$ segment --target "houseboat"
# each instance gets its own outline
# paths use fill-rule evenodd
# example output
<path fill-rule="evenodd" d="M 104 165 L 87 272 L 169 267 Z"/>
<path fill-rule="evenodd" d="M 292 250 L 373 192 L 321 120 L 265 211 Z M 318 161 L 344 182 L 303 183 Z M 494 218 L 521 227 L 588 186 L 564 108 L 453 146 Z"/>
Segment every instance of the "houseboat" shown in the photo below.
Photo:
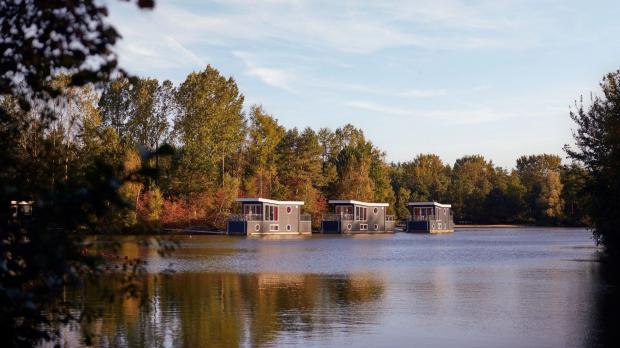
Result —
<path fill-rule="evenodd" d="M 407 232 L 418 233 L 445 233 L 454 231 L 454 223 L 450 204 L 443 204 L 435 202 L 412 202 L 407 203 L 411 216 L 407 222 Z"/>
<path fill-rule="evenodd" d="M 321 233 L 342 233 L 346 234 L 357 233 L 393 233 L 395 223 L 393 215 L 387 215 L 387 211 L 388 203 L 371 203 L 352 200 L 329 200 L 328 202 L 333 209 L 331 213 L 322 215 L 321 226 Z"/>
<path fill-rule="evenodd" d="M 302 213 L 301 209 L 304 204 L 304 201 L 281 201 L 263 198 L 237 198 L 236 201 L 241 204 L 241 214 L 231 216 L 227 222 L 227 234 L 232 235 L 284 235 L 311 234 L 311 218 L 309 214 Z"/>

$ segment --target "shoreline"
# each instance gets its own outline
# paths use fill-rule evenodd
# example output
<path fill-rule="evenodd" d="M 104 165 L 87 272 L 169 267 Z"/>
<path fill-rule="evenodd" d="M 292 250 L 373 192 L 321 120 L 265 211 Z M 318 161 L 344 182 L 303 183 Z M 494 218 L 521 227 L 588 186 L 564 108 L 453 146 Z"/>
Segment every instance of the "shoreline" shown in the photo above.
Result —
<path fill-rule="evenodd" d="M 454 226 L 456 230 L 456 228 L 463 229 L 484 228 L 515 228 L 536 227 L 548 227 L 546 226 L 532 226 L 528 225 L 508 224 L 455 224 Z"/>

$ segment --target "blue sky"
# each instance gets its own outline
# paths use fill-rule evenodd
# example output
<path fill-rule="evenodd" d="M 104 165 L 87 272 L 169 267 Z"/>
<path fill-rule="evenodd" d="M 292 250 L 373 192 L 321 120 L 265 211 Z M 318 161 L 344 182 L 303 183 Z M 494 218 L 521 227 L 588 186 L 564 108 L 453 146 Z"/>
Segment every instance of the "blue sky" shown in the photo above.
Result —
<path fill-rule="evenodd" d="M 235 77 L 246 100 L 246 105 L 261 104 L 286 127 L 335 128 L 349 122 L 362 128 L 369 139 L 386 152 L 388 161 L 406 161 L 421 153 L 436 153 L 449 163 L 466 154 L 481 154 L 502 166 L 512 168 L 518 155 L 544 152 L 562 154 L 562 145 L 571 142 L 571 123 L 568 114 L 570 104 L 581 95 L 595 91 L 602 76 L 607 72 L 620 68 L 620 1 L 524 0 L 467 1 L 453 0 L 411 1 L 290 1 L 286 0 L 254 1 L 232 0 L 200 1 L 158 1 L 154 11 L 138 11 L 133 4 L 109 1 L 110 19 L 124 37 L 117 48 L 121 65 L 134 74 L 181 82 L 187 74 L 211 64 L 225 75 Z"/>

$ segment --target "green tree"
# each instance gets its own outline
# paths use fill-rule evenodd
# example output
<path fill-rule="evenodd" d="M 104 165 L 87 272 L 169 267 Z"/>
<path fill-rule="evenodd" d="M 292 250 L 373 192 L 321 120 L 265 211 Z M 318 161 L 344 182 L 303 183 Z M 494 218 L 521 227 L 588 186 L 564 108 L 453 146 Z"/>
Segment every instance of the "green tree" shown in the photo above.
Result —
<path fill-rule="evenodd" d="M 64 94 L 65 87 L 77 87 L 109 80 L 110 75 L 117 70 L 117 57 L 112 48 L 121 35 L 105 19 L 108 13 L 107 8 L 91 0 L 72 2 L 0 1 L 0 14 L 7 19 L 2 25 L 2 40 L 0 40 L 0 82 L 0 95 L 13 95 L 24 111 L 28 111 L 34 102 L 51 100 Z M 60 86 L 52 82 L 60 70 L 70 76 L 66 86 Z M 144 8 L 152 8 L 155 2 L 151 0 L 138 0 L 138 6 Z M 41 111 L 49 116 L 53 116 L 45 105 Z"/>
<path fill-rule="evenodd" d="M 438 155 L 431 154 L 420 154 L 412 162 L 406 162 L 402 164 L 404 179 L 408 188 L 411 192 L 411 199 L 415 201 L 444 201 L 448 194 L 448 188 L 450 181 L 450 167 L 442 162 Z"/>
<path fill-rule="evenodd" d="M 332 197 L 335 193 L 338 176 L 336 165 L 336 160 L 340 150 L 336 136 L 329 128 L 321 128 L 318 133 L 318 138 L 322 151 L 321 157 L 322 161 L 323 191 L 328 197 Z"/>
<path fill-rule="evenodd" d="M 483 156 L 477 155 L 465 156 L 456 160 L 451 173 L 451 182 L 448 191 L 452 205 L 455 217 L 459 220 L 471 221 L 476 223 L 480 223 L 485 220 L 487 215 L 484 205 L 487 196 L 492 189 L 492 178 L 494 174 L 494 167 L 492 162 L 487 162 Z"/>
<path fill-rule="evenodd" d="M 167 127 L 167 124 L 161 124 L 156 117 L 155 110 L 157 99 L 156 95 L 159 83 L 156 79 L 142 78 L 136 78 L 132 80 L 132 85 L 129 94 L 129 116 L 127 122 L 127 129 L 130 138 L 134 144 L 144 147 L 149 150 L 155 150 L 156 146 L 153 141 L 156 139 L 156 134 L 162 132 L 161 128 Z"/>
<path fill-rule="evenodd" d="M 225 161 L 241 147 L 243 140 L 245 121 L 242 111 L 244 97 L 239 91 L 235 80 L 231 77 L 227 79 L 210 65 L 204 71 L 191 73 L 179 87 L 176 94 L 179 112 L 175 122 L 175 131 L 183 148 L 183 154 L 180 165 L 181 175 L 180 181 L 186 193 L 193 192 L 201 192 L 212 186 L 224 186 Z"/>
<path fill-rule="evenodd" d="M 373 201 L 378 202 L 385 202 L 390 204 L 388 208 L 388 213 L 395 213 L 395 209 L 396 197 L 390 181 L 390 168 L 385 160 L 386 154 L 374 146 L 371 151 L 371 162 L 369 175 L 373 183 Z"/>
<path fill-rule="evenodd" d="M 484 202 L 486 217 L 486 223 L 521 223 L 525 221 L 525 217 L 526 205 L 525 198 L 527 190 L 521 182 L 519 175 L 514 169 L 509 173 L 507 170 L 497 167 L 494 172 L 492 180 L 492 189 L 487 196 Z"/>
<path fill-rule="evenodd" d="M 370 143 L 360 142 L 354 145 L 346 145 L 340 152 L 337 159 L 336 166 L 338 174 L 338 181 L 336 187 L 336 198 L 343 199 L 351 199 L 363 201 L 372 201 L 374 197 L 374 183 L 370 175 L 370 171 L 372 163 L 371 153 L 372 149 Z"/>
<path fill-rule="evenodd" d="M 116 176 L 117 169 L 100 161 L 84 162 L 74 156 L 78 151 L 76 143 L 81 135 L 66 117 L 74 114 L 70 108 L 57 108 L 61 102 L 66 106 L 74 105 L 72 93 L 76 87 L 107 82 L 111 74 L 118 70 L 113 46 L 120 36 L 106 19 L 107 7 L 90 0 L 74 2 L 60 1 L 9 1 L 0 1 L 0 53 L 0 164 L 0 201 L 4 205 L 0 209 L 0 288 L 0 338 L 5 346 L 30 347 L 59 337 L 58 325 L 85 320 L 93 313 L 71 301 L 57 301 L 66 290 L 99 276 L 103 260 L 84 251 L 84 233 L 105 233 L 116 229 L 120 225 L 114 220 L 125 207 L 117 192 L 118 185 L 128 178 Z M 17 200 L 35 200 L 34 213 L 28 220 L 9 216 L 8 201 Z M 64 83 L 56 83 L 60 71 L 69 76 Z M 153 1 L 139 0 L 139 7 L 153 7 Z M 82 171 L 70 170 L 68 165 L 81 164 Z M 128 282 L 124 282 L 123 289 L 134 289 Z M 130 270 L 126 279 L 132 279 Z"/>
<path fill-rule="evenodd" d="M 562 167 L 561 174 L 561 181 L 563 185 L 562 192 L 562 200 L 564 203 L 564 210 L 563 214 L 566 224 L 574 226 L 583 226 L 589 224 L 589 219 L 587 211 L 590 203 L 590 194 L 587 189 L 587 184 L 590 179 L 588 171 L 581 165 L 577 163 L 573 163 Z"/>
<path fill-rule="evenodd" d="M 304 129 L 301 133 L 295 128 L 288 130 L 276 148 L 277 154 L 277 175 L 279 183 L 283 189 L 278 198 L 289 199 L 297 199 L 305 202 L 304 211 L 313 215 L 315 226 L 318 226 L 320 214 L 325 211 L 325 197 L 320 190 L 323 185 L 322 160 L 322 149 L 316 132 L 309 128 Z"/>
<path fill-rule="evenodd" d="M 250 109 L 250 123 L 248 131 L 248 145 L 247 150 L 248 164 L 246 176 L 245 189 L 246 193 L 251 195 L 266 196 L 271 196 L 272 192 L 276 183 L 277 175 L 277 154 L 276 149 L 280 142 L 285 137 L 285 130 L 274 117 L 266 113 L 261 106 L 253 105 Z"/>
<path fill-rule="evenodd" d="M 526 202 L 528 206 L 528 216 L 532 221 L 540 223 L 556 223 L 561 219 L 562 205 L 561 197 L 559 195 L 562 189 L 562 185 L 559 179 L 560 175 L 561 159 L 558 155 L 543 154 L 539 155 L 522 156 L 517 159 L 517 171 L 522 183 L 527 189 Z"/>
<path fill-rule="evenodd" d="M 609 256 L 616 260 L 620 259 L 620 238 L 617 231 L 620 224 L 620 183 L 618 179 L 620 174 L 620 122 L 620 69 L 605 76 L 600 84 L 602 95 L 592 96 L 587 106 L 583 104 L 583 99 L 571 110 L 570 115 L 577 127 L 573 135 L 576 144 L 576 149 L 565 145 L 565 149 L 569 156 L 583 165 L 589 174 L 587 189 L 590 193 L 590 203 L 588 207 L 588 212 L 591 219 L 595 237 L 604 245 Z"/>
<path fill-rule="evenodd" d="M 106 84 L 104 88 L 98 105 L 101 116 L 101 120 L 104 126 L 113 128 L 124 143 L 130 136 L 128 125 L 131 114 L 131 86 L 129 80 L 124 77 L 120 77 Z"/>

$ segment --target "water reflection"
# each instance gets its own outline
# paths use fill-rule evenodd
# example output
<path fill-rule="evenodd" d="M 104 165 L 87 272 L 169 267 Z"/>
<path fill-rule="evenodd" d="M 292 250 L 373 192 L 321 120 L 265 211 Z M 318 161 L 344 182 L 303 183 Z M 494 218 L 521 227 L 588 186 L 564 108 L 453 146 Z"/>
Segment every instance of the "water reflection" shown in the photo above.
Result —
<path fill-rule="evenodd" d="M 146 281 L 146 292 L 149 305 L 142 308 L 138 300 L 129 298 L 115 301 L 112 306 L 107 305 L 105 316 L 89 326 L 97 335 L 97 344 L 103 346 L 143 346 L 234 347 L 242 345 L 267 346 L 274 344 L 282 333 L 302 336 L 309 333 L 328 333 L 334 330 L 342 332 L 355 332 L 374 322 L 379 311 L 378 303 L 384 292 L 383 282 L 376 276 L 369 274 L 330 276 L 311 274 L 259 274 L 207 273 L 181 273 L 160 277 L 148 275 Z M 97 301 L 96 296 L 85 290 L 86 301 Z"/>
<path fill-rule="evenodd" d="M 125 256 L 147 258 L 149 275 L 143 284 L 149 306 L 143 308 L 137 300 L 127 299 L 106 306 L 105 316 L 80 330 L 93 329 L 98 335 L 98 346 L 149 346 L 224 347 L 249 346 L 331 346 L 514 347 L 616 347 L 620 312 L 616 288 L 606 276 L 619 268 L 604 271 L 599 263 L 590 261 L 597 257 L 588 231 L 571 229 L 537 229 L 458 232 L 448 237 L 401 234 L 377 237 L 314 236 L 303 239 L 256 239 L 213 237 L 182 238 L 179 249 L 167 257 L 160 257 L 154 249 L 123 244 L 121 251 Z M 82 296 L 87 303 L 103 303 L 92 289 L 84 289 Z M 65 331 L 66 340 L 72 347 L 77 341 L 76 331 Z M 169 266 L 177 272 L 167 276 L 154 276 Z M 110 277 L 101 281 L 111 284 L 115 281 Z"/>
<path fill-rule="evenodd" d="M 594 268 L 592 281 L 594 309 L 590 320 L 590 324 L 585 334 L 584 347 L 620 347 L 620 330 L 618 329 L 620 321 L 620 264 L 601 263 Z"/>

